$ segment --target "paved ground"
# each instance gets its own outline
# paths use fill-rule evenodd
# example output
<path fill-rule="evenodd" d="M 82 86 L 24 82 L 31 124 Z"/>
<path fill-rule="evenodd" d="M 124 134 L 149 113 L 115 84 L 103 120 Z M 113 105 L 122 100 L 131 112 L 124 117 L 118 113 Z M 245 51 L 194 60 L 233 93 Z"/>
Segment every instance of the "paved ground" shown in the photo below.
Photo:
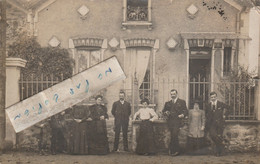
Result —
<path fill-rule="evenodd" d="M 260 164 L 260 155 L 255 153 L 247 154 L 232 154 L 220 157 L 210 156 L 212 155 L 195 156 L 191 156 L 183 155 L 175 157 L 171 157 L 167 155 L 144 156 L 140 156 L 132 153 L 124 153 L 126 152 L 118 153 L 114 153 L 107 155 L 103 156 L 85 155 L 86 156 L 78 155 L 68 155 L 64 154 L 52 155 L 47 155 L 41 156 L 35 153 L 21 152 L 11 152 L 0 155 L 0 164 Z"/>

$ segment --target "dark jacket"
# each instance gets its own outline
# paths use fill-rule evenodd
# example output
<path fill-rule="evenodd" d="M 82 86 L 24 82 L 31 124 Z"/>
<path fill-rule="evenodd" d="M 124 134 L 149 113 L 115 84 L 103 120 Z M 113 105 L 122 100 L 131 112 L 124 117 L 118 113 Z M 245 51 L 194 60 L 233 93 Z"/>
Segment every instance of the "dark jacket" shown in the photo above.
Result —
<path fill-rule="evenodd" d="M 211 103 L 207 104 L 206 109 L 206 130 L 210 130 L 208 129 L 213 126 L 217 126 L 221 128 L 224 128 L 225 124 L 225 120 L 228 116 L 229 112 L 229 108 L 225 103 L 218 101 L 217 100 L 217 104 L 214 111 L 212 108 L 212 107 Z"/>
<path fill-rule="evenodd" d="M 89 119 L 90 118 L 93 120 L 100 120 L 100 117 L 103 116 L 106 118 L 104 119 L 108 119 L 107 108 L 103 105 L 99 105 L 95 104 L 95 105 L 90 106 L 89 110 L 90 109 Z"/>
<path fill-rule="evenodd" d="M 185 118 L 188 114 L 187 105 L 186 107 L 186 102 L 183 100 L 178 98 L 175 104 L 174 102 L 173 104 L 172 100 L 165 103 L 164 107 L 162 112 L 165 113 L 167 111 L 171 112 L 170 113 L 167 120 L 168 126 L 170 128 L 177 127 L 181 127 L 183 118 L 179 118 L 178 116 L 182 114 L 183 114 Z"/>
<path fill-rule="evenodd" d="M 55 114 L 57 115 L 53 115 L 50 120 L 50 125 L 52 129 L 63 128 L 63 126 L 65 122 L 63 115 L 59 114 Z"/>
<path fill-rule="evenodd" d="M 116 120 L 118 119 L 122 120 L 129 121 L 129 118 L 131 114 L 131 108 L 130 103 L 129 103 L 126 101 L 125 100 L 123 105 L 120 101 L 115 101 L 117 102 L 114 102 L 112 107 L 112 111 L 111 111 L 113 116 L 114 116 Z"/>

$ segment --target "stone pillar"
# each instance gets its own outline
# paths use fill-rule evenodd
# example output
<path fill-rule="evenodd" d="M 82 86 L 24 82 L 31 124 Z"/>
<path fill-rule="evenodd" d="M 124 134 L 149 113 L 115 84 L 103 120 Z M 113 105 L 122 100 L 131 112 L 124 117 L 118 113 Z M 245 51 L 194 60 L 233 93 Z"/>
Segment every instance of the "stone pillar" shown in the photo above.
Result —
<path fill-rule="evenodd" d="M 214 79 L 215 73 L 215 55 L 216 49 L 214 49 L 212 50 L 211 59 L 211 80 L 210 91 L 214 91 L 215 90 L 214 86 L 215 88 L 214 84 L 214 81 L 215 77 Z"/>
<path fill-rule="evenodd" d="M 6 103 L 6 107 L 8 107 L 20 101 L 19 83 L 20 75 L 20 69 L 26 66 L 26 61 L 22 59 L 18 58 L 7 58 L 6 61 Z M 10 141 L 15 145 L 16 143 L 16 134 L 10 121 L 7 115 L 6 116 L 6 136 L 5 140 Z"/>
<path fill-rule="evenodd" d="M 256 91 L 254 97 L 255 95 L 255 101 L 256 99 L 254 106 L 255 104 L 255 108 L 256 112 L 255 110 L 256 114 L 255 112 L 257 120 L 260 120 L 260 80 L 256 80 L 256 87 L 257 87 L 255 91 Z"/>

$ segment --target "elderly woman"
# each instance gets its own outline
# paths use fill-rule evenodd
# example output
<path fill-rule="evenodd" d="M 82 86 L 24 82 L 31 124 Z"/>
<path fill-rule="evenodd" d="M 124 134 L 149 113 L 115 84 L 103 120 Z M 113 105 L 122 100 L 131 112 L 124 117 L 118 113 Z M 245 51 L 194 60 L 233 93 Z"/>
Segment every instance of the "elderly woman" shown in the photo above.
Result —
<path fill-rule="evenodd" d="M 193 109 L 189 110 L 189 131 L 187 149 L 188 149 L 188 153 L 193 154 L 201 154 L 202 152 L 203 145 L 204 139 L 205 120 L 205 111 L 201 110 L 199 106 L 199 102 L 197 99 L 194 103 L 194 105 Z"/>
<path fill-rule="evenodd" d="M 141 120 L 139 134 L 137 141 L 136 153 L 142 155 L 150 155 L 156 153 L 156 150 L 154 140 L 154 135 L 153 126 L 152 122 L 156 119 L 158 119 L 158 116 L 153 109 L 148 107 L 149 103 L 149 100 L 147 99 L 143 99 L 140 103 L 144 106 L 138 110 L 135 114 L 134 116 L 134 120 L 136 120 L 138 118 Z"/>
<path fill-rule="evenodd" d="M 89 112 L 90 112 L 87 120 L 88 122 L 88 129 L 87 127 L 88 133 L 88 153 L 91 154 L 100 155 L 104 155 L 109 153 L 109 148 L 107 134 L 106 124 L 106 120 L 104 119 L 108 119 L 107 108 L 103 105 L 101 104 L 103 96 L 99 95 L 95 98 L 97 103 L 91 106 L 90 105 Z"/>

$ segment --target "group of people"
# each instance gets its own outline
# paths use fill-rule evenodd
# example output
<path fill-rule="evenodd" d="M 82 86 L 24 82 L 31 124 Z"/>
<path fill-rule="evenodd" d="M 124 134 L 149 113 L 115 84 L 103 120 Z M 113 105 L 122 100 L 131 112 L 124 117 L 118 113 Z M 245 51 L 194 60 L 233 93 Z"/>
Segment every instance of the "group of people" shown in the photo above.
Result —
<path fill-rule="evenodd" d="M 200 109 L 200 101 L 195 101 L 194 104 L 193 109 L 189 110 L 187 109 L 186 102 L 178 97 L 178 91 L 174 89 L 170 91 L 171 97 L 170 101 L 166 102 L 162 111 L 166 117 L 168 127 L 170 134 L 169 154 L 172 156 L 177 156 L 181 152 L 178 138 L 180 130 L 183 124 L 183 119 L 188 119 L 189 131 L 187 149 L 189 152 L 193 152 L 202 148 L 207 133 L 210 137 L 215 146 L 215 152 L 217 156 L 221 155 L 224 147 L 223 140 L 223 132 L 225 124 L 225 118 L 227 118 L 228 112 L 228 107 L 217 99 L 217 92 L 210 92 L 210 103 L 207 105 L 205 110 Z M 106 119 L 108 119 L 107 108 L 101 104 L 102 100 L 102 95 L 95 96 L 96 103 L 89 107 L 89 111 L 82 108 L 76 109 L 71 115 L 71 124 L 65 127 L 69 130 L 65 137 L 61 137 L 62 130 L 60 124 L 60 116 L 64 114 L 64 112 L 51 117 L 52 136 L 51 141 L 51 149 L 54 155 L 57 151 L 57 143 L 62 139 L 66 140 L 64 144 L 60 144 L 62 148 L 67 147 L 66 150 L 71 154 L 89 154 L 104 155 L 110 153 L 108 141 L 106 123 Z M 142 155 L 150 155 L 156 153 L 156 148 L 153 127 L 153 121 L 157 120 L 158 116 L 153 108 L 149 108 L 149 100 L 145 98 L 141 101 L 142 107 L 134 115 L 133 120 L 140 120 L 140 124 L 139 133 L 137 137 L 137 144 L 135 152 Z M 119 94 L 119 100 L 113 103 L 111 112 L 115 119 L 114 122 L 114 133 L 115 131 L 114 146 L 112 152 L 118 152 L 119 142 L 121 128 L 123 135 L 123 143 L 124 151 L 129 151 L 128 146 L 128 129 L 131 112 L 131 104 L 125 100 L 125 94 L 122 90 Z"/>
<path fill-rule="evenodd" d="M 191 153 L 202 150 L 205 145 L 207 137 L 208 135 L 214 147 L 215 151 L 214 151 L 216 156 L 221 156 L 223 152 L 224 148 L 224 144 L 223 133 L 225 126 L 225 120 L 228 115 L 228 111 L 229 107 L 225 104 L 217 99 L 217 92 L 210 92 L 210 102 L 206 106 L 203 111 L 200 107 L 200 102 L 197 100 L 194 101 L 193 109 L 187 111 L 186 102 L 178 97 L 178 91 L 174 89 L 170 91 L 171 96 L 171 100 L 165 103 L 163 111 L 167 116 L 167 121 L 168 127 L 170 131 L 171 137 L 169 148 L 169 155 L 175 156 L 179 155 L 180 151 L 179 141 L 178 138 L 180 129 L 182 125 L 182 120 L 187 117 L 188 121 L 189 132 L 188 136 L 187 149 L 188 153 Z"/>

